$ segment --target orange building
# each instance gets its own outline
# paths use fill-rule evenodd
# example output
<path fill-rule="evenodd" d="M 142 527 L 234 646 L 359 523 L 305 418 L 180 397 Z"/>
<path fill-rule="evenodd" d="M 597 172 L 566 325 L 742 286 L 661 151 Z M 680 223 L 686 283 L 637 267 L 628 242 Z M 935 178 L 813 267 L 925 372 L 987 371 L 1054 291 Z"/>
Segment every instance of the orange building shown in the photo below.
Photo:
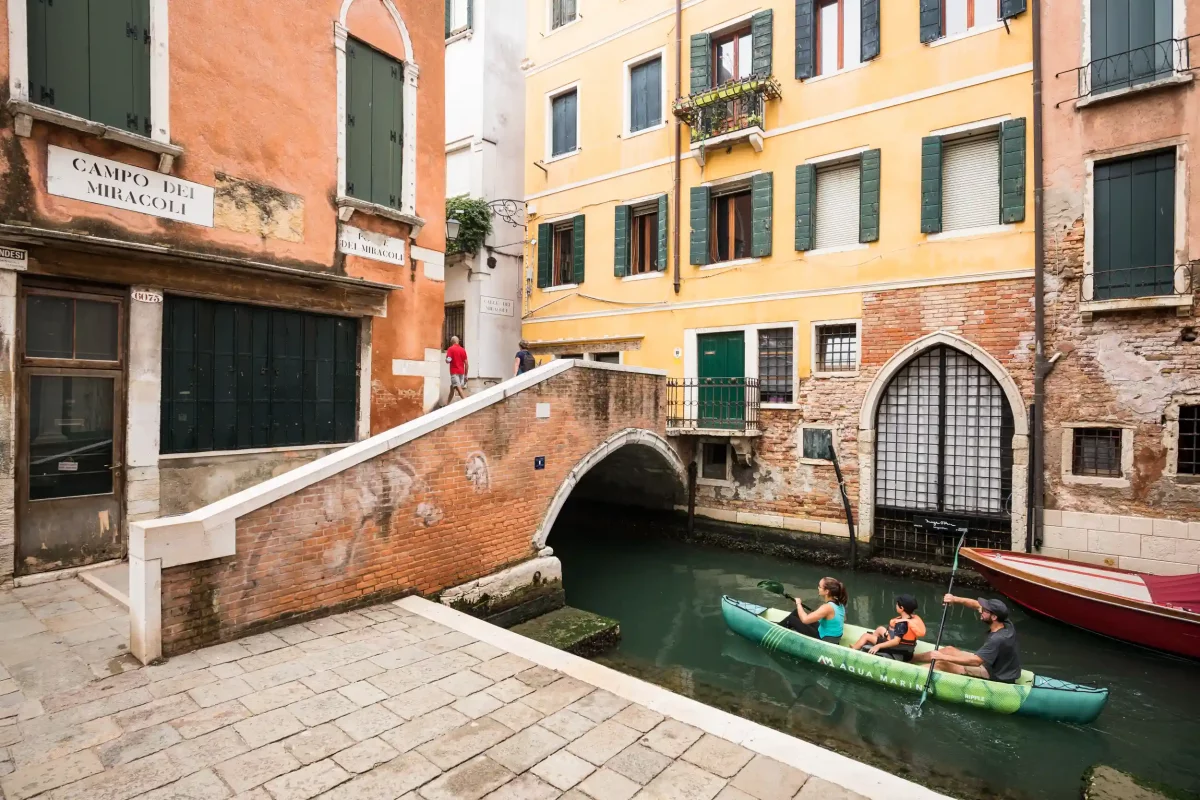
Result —
<path fill-rule="evenodd" d="M 0 139 L 0 584 L 18 576 L 118 559 L 125 554 L 128 521 L 185 512 L 420 414 L 436 397 L 443 296 L 444 210 L 444 33 L 441 7 L 412 0 L 212 0 L 202 3 L 132 0 L 127 18 L 116 19 L 100 1 L 0 0 L 8 25 L 0 27 L 0 61 L 7 76 Z"/>

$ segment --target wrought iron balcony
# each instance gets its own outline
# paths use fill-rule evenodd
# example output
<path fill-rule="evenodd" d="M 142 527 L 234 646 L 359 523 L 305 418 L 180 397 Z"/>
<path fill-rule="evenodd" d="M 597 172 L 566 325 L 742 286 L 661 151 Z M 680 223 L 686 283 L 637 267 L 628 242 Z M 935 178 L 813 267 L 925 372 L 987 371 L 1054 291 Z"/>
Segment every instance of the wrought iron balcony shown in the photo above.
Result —
<path fill-rule="evenodd" d="M 1083 66 L 1059 73 L 1056 77 L 1075 73 L 1077 81 L 1077 96 L 1063 102 L 1095 97 L 1160 81 L 1190 72 L 1190 43 L 1196 36 L 1180 39 L 1168 39 L 1128 51 L 1095 59 Z"/>
<path fill-rule="evenodd" d="M 755 436 L 760 435 L 759 419 L 760 399 L 758 378 L 668 378 L 667 383 L 667 433 L 676 434 L 690 433 L 702 435 Z"/>
<path fill-rule="evenodd" d="M 766 101 L 780 98 L 781 92 L 780 85 L 773 76 L 753 77 L 727 83 L 714 89 L 693 94 L 678 100 L 674 107 L 675 115 L 690 126 L 691 140 L 693 147 L 724 143 L 747 138 L 758 137 L 755 147 L 760 151 Z"/>
<path fill-rule="evenodd" d="M 1193 271 L 1191 265 L 1169 265 L 1144 266 L 1097 271 L 1084 275 L 1082 298 L 1086 301 L 1098 301 L 1191 295 L 1193 288 Z"/>

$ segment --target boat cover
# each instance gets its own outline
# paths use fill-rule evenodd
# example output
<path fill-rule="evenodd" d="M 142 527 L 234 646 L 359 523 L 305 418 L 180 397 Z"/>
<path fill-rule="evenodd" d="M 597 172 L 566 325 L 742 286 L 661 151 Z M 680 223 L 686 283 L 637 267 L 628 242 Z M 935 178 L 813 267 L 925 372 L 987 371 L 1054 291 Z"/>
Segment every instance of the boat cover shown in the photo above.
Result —
<path fill-rule="evenodd" d="M 1148 589 L 1154 603 L 1194 612 L 1200 613 L 1200 574 L 1176 576 L 1157 576 L 1144 573 L 1140 575 Z"/>

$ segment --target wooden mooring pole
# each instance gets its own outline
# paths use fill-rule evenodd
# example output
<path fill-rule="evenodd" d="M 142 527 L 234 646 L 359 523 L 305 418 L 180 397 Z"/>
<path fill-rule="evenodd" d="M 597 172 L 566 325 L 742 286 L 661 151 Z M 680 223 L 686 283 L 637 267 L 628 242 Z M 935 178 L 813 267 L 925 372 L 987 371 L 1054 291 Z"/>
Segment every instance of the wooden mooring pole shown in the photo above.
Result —
<path fill-rule="evenodd" d="M 690 538 L 694 533 L 696 490 L 698 468 L 697 463 L 693 460 L 688 465 L 688 488 L 687 534 Z"/>
<path fill-rule="evenodd" d="M 841 495 L 849 533 L 849 553 L 850 569 L 856 569 L 857 555 L 857 539 L 853 519 L 850 501 L 845 487 L 838 457 L 836 445 L 831 443 L 832 461 L 839 489 Z"/>

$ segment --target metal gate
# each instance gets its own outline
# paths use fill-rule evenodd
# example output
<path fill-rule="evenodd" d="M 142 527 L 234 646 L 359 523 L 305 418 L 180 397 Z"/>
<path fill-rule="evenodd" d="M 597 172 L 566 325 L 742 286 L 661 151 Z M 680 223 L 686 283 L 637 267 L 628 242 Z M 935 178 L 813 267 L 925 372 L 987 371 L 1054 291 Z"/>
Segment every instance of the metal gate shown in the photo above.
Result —
<path fill-rule="evenodd" d="M 873 552 L 880 556 L 937 564 L 949 564 L 957 538 L 931 531 L 925 519 L 948 519 L 967 528 L 966 546 L 1011 549 L 1011 513 L 1013 416 L 1002 390 L 991 374 L 973 358 L 949 346 L 936 346 L 913 359 L 889 383 L 876 414 L 876 453 Z"/>

